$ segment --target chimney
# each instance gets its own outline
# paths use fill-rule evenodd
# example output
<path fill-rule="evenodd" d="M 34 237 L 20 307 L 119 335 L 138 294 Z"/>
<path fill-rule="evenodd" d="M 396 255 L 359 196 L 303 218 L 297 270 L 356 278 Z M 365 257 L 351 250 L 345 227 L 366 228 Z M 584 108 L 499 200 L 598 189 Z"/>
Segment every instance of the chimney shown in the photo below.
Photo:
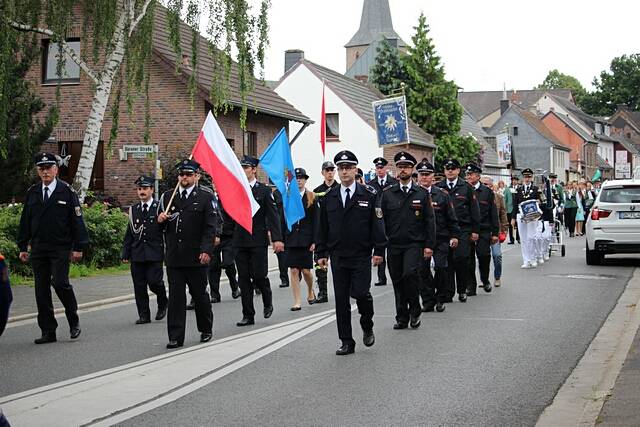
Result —
<path fill-rule="evenodd" d="M 297 49 L 290 50 L 285 50 L 285 63 L 284 70 L 285 74 L 288 71 L 297 63 L 302 59 L 304 59 L 304 51 Z"/>

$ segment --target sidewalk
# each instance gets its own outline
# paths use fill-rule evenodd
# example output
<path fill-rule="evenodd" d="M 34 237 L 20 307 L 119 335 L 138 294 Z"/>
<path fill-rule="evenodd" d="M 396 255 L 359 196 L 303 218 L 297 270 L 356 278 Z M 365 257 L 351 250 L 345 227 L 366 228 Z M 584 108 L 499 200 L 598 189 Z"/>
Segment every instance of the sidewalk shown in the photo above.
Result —
<path fill-rule="evenodd" d="M 85 278 L 71 279 L 70 281 L 74 288 L 79 307 L 85 308 L 134 299 L 132 279 L 129 273 L 122 274 Z M 35 317 L 37 311 L 34 288 L 30 286 L 12 286 L 13 298 L 9 322 Z M 278 267 L 276 255 L 269 251 L 268 264 L 271 272 Z M 63 308 L 52 288 L 54 307 L 57 312 Z M 221 283 L 228 281 L 224 273 L 222 275 Z M 271 284 L 273 286 L 279 286 L 279 282 Z"/>
<path fill-rule="evenodd" d="M 617 427 L 626 426 L 640 426 L 640 331 L 638 330 L 631 348 L 613 388 L 611 395 L 605 403 L 596 422 L 597 426 Z"/>

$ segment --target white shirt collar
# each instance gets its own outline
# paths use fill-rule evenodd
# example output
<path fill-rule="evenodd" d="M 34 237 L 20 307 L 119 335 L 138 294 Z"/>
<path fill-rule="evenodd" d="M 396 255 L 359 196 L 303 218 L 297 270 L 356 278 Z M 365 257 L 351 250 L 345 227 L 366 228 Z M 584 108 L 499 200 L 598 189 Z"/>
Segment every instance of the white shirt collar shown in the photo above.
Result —
<path fill-rule="evenodd" d="M 450 184 L 453 184 L 454 188 L 457 184 L 458 178 L 454 179 L 456 180 L 451 181 L 447 180 L 447 186 L 450 187 Z"/>
<path fill-rule="evenodd" d="M 151 206 L 153 203 L 153 197 L 151 197 L 146 201 L 140 201 L 142 209 L 146 203 L 147 207 L 151 207 Z"/>
<path fill-rule="evenodd" d="M 412 180 L 408 180 L 410 181 L 406 184 L 402 184 L 400 181 L 399 184 L 402 191 L 404 186 L 408 187 L 407 188 L 407 191 L 411 189 L 413 184 Z"/>
<path fill-rule="evenodd" d="M 257 181 L 258 180 L 254 178 L 253 180 L 249 181 L 249 185 L 251 186 L 252 189 L 254 187 Z"/>
<path fill-rule="evenodd" d="M 300 192 L 301 197 L 303 197 L 305 195 L 306 191 L 306 190 L 304 187 Z"/>
<path fill-rule="evenodd" d="M 47 184 L 49 185 L 44 185 L 44 183 L 42 183 L 42 187 L 41 189 L 43 197 L 44 197 L 44 189 L 46 186 L 49 190 L 48 193 L 48 197 L 51 197 L 57 185 L 57 178 L 54 178 L 51 183 Z"/>
<path fill-rule="evenodd" d="M 340 188 L 342 203 L 343 201 L 343 206 L 345 203 L 347 194 L 346 191 L 347 188 L 351 191 L 350 192 L 349 194 L 352 198 L 355 193 L 356 187 L 356 183 L 355 181 L 348 187 L 346 187 L 345 186 L 341 184 Z"/>
<path fill-rule="evenodd" d="M 191 193 L 194 189 L 195 188 L 195 184 L 187 188 L 180 186 L 179 192 L 180 194 L 178 195 L 182 196 L 182 193 L 185 189 L 187 192 L 187 198 L 189 197 Z"/>
<path fill-rule="evenodd" d="M 479 182 L 478 182 L 474 185 L 474 189 L 476 190 L 480 187 L 481 183 Z"/>

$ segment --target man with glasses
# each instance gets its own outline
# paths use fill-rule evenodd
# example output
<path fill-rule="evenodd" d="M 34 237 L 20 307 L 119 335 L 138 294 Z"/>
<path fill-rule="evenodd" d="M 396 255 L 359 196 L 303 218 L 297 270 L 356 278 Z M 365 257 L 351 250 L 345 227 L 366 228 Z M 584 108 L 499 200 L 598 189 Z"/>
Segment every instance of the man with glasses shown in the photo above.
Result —
<path fill-rule="evenodd" d="M 238 282 L 240 286 L 243 318 L 236 325 L 240 327 L 255 324 L 255 311 L 253 301 L 254 287 L 259 288 L 263 302 L 263 314 L 265 319 L 270 318 L 273 312 L 272 295 L 268 277 L 268 257 L 267 250 L 270 238 L 273 243 L 273 249 L 276 254 L 284 250 L 280 218 L 276 209 L 271 189 L 266 185 L 257 181 L 257 173 L 258 159 L 246 155 L 241 159 L 241 164 L 251 187 L 253 196 L 260 207 L 253 217 L 252 222 L 252 235 L 243 228 L 236 225 L 233 238 L 233 245 L 236 250 L 236 263 L 238 270 Z"/>
<path fill-rule="evenodd" d="M 396 184 L 398 180 L 388 174 L 388 162 L 384 157 L 379 157 L 373 160 L 376 174 L 375 178 L 368 182 L 367 184 L 371 186 L 379 193 L 392 185 Z M 386 273 L 386 258 L 383 252 L 383 261 L 378 267 L 377 275 L 379 280 L 375 284 L 375 286 L 386 286 L 387 282 Z"/>
<path fill-rule="evenodd" d="M 446 159 L 444 166 L 446 179 L 437 185 L 448 192 L 453 202 L 460 229 L 460 234 L 457 247 L 449 249 L 448 264 L 448 297 L 446 302 L 452 302 L 457 287 L 458 299 L 464 304 L 467 300 L 467 289 L 469 284 L 468 269 L 468 259 L 470 251 L 470 242 L 478 240 L 480 217 L 478 202 L 473 187 L 459 177 L 460 171 L 460 163 L 455 159 Z"/>
<path fill-rule="evenodd" d="M 330 161 L 325 161 L 322 165 L 322 173 L 324 180 L 322 184 L 314 189 L 314 192 L 318 201 L 327 194 L 328 191 L 340 185 L 335 179 L 335 164 Z M 318 287 L 318 294 L 314 303 L 328 303 L 327 283 L 328 269 L 326 266 L 321 268 L 318 264 L 317 252 L 313 254 L 315 263 L 314 268 L 316 276 L 316 280 Z"/>
<path fill-rule="evenodd" d="M 158 204 L 153 198 L 154 177 L 140 176 L 135 182 L 137 189 L 137 195 L 140 201 L 129 208 L 129 222 L 123 244 L 122 258 L 125 263 L 131 262 L 131 274 L 134 286 L 134 292 L 138 314 L 137 325 L 151 323 L 151 317 L 149 303 L 148 288 L 157 295 L 158 310 L 155 319 L 162 320 L 166 315 L 168 302 L 163 277 L 164 243 L 161 228 L 156 219 Z"/>
<path fill-rule="evenodd" d="M 165 192 L 159 200 L 158 221 L 163 227 L 166 249 L 165 260 L 169 284 L 168 319 L 167 323 L 169 342 L 166 347 L 170 349 L 182 347 L 184 343 L 186 319 L 186 297 L 185 292 L 187 286 L 195 304 L 195 311 L 197 328 L 201 335 L 200 342 L 204 343 L 212 340 L 213 316 L 209 296 L 206 291 L 207 283 L 207 269 L 213 252 L 217 221 L 212 202 L 212 193 L 198 188 L 196 174 L 201 166 L 195 160 L 187 159 L 178 163 L 179 182 L 178 189 Z"/>
<path fill-rule="evenodd" d="M 21 217 L 17 242 L 20 251 L 19 258 L 25 264 L 30 258 L 34 272 L 36 300 L 38 311 L 38 323 L 43 335 L 34 342 L 38 344 L 56 342 L 56 329 L 58 325 L 55 318 L 51 294 L 52 286 L 65 309 L 65 314 L 69 324 L 71 339 L 77 339 L 81 332 L 77 310 L 77 302 L 72 286 L 69 282 L 69 260 L 76 262 L 81 260 L 82 252 L 88 243 L 88 233 L 84 222 L 78 197 L 68 184 L 57 179 L 58 167 L 55 155 L 48 153 L 38 153 L 35 157 L 37 172 L 41 182 L 30 187 L 27 193 Z"/>
<path fill-rule="evenodd" d="M 435 274 L 431 274 L 431 259 L 423 260 L 420 272 L 421 285 L 420 289 L 423 305 L 422 311 L 427 312 L 441 312 L 445 311 L 445 302 L 450 297 L 447 285 L 447 260 L 450 248 L 454 249 L 457 247 L 460 230 L 454 207 L 447 191 L 437 186 L 435 182 L 434 167 L 427 159 L 423 159 L 417 166 L 420 186 L 429 194 L 435 218 L 436 228 L 436 241 L 433 250 L 433 261 Z"/>
<path fill-rule="evenodd" d="M 355 298 L 360 316 L 360 323 L 363 330 L 363 344 L 368 347 L 374 345 L 375 341 L 373 330 L 373 299 L 370 292 L 371 280 L 371 263 L 376 266 L 381 263 L 386 240 L 382 210 L 379 205 L 380 198 L 372 187 L 359 184 L 355 181 L 358 161 L 357 157 L 351 151 L 341 151 L 335 156 L 334 161 L 338 168 L 341 185 L 329 191 L 320 201 L 320 210 L 319 229 L 316 248 L 318 255 L 318 265 L 326 267 L 330 255 L 336 306 L 336 314 L 339 338 L 342 342 L 335 355 L 347 355 L 355 352 L 355 343 L 352 336 L 350 298 Z"/>
<path fill-rule="evenodd" d="M 431 258 L 435 241 L 435 223 L 431 201 L 427 192 L 412 181 L 412 172 L 417 160 L 410 153 L 400 152 L 394 156 L 399 182 L 383 190 L 381 197 L 381 206 L 388 239 L 388 264 L 394 290 L 396 310 L 396 322 L 392 328 L 397 330 L 406 329 L 409 325 L 414 329 L 419 327 L 421 323 L 420 317 L 422 312 L 419 299 L 418 279 L 418 270 L 425 258 Z"/>

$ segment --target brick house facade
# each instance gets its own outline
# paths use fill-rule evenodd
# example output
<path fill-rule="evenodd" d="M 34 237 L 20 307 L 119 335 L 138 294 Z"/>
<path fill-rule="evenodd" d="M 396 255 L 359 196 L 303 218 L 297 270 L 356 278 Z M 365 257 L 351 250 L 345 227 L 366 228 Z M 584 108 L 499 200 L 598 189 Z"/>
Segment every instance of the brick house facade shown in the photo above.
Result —
<path fill-rule="evenodd" d="M 172 176 L 171 169 L 178 159 L 188 156 L 198 136 L 206 115 L 210 108 L 209 99 L 210 81 L 206 80 L 207 68 L 212 69 L 207 52 L 207 43 L 201 40 L 201 47 L 198 92 L 192 105 L 187 89 L 185 76 L 175 74 L 174 58 L 167 54 L 166 10 L 161 7 L 156 7 L 153 56 L 150 63 L 149 98 L 151 116 L 150 143 L 158 145 L 164 176 Z M 144 96 L 138 96 L 133 105 L 134 113 L 131 117 L 127 111 L 126 101 L 121 102 L 118 137 L 109 151 L 107 146 L 112 125 L 111 106 L 115 95 L 113 90 L 101 129 L 101 146 L 98 151 L 91 182 L 91 186 L 94 191 L 115 197 L 124 205 L 136 200 L 133 183 L 140 174 L 153 175 L 154 163 L 152 158 L 137 159 L 130 155 L 126 161 L 120 161 L 119 150 L 125 145 L 144 144 Z M 239 116 L 237 83 L 232 72 L 229 84 L 230 104 L 235 107 L 225 114 L 219 114 L 216 118 L 222 130 L 238 157 L 244 154 L 260 155 L 283 126 L 288 132 L 289 120 L 307 123 L 312 121 L 256 79 L 254 92 L 248 96 L 249 110 L 246 123 L 246 130 L 241 129 Z M 61 168 L 61 179 L 72 180 L 81 149 L 85 127 L 92 103 L 93 91 L 91 79 L 81 72 L 78 80 L 62 85 L 58 124 L 54 130 L 52 136 L 42 149 L 58 153 L 63 149 L 72 156 L 69 168 Z M 40 60 L 27 75 L 37 94 L 48 106 L 55 102 L 56 84 L 44 83 L 43 65 L 46 61 L 46 51 Z M 183 24 L 182 32 L 183 52 L 190 52 L 190 29 Z M 81 50 L 91 49 L 90 40 L 83 39 L 77 28 L 70 38 L 80 38 Z M 266 181 L 264 172 L 259 170 L 259 179 Z"/>

